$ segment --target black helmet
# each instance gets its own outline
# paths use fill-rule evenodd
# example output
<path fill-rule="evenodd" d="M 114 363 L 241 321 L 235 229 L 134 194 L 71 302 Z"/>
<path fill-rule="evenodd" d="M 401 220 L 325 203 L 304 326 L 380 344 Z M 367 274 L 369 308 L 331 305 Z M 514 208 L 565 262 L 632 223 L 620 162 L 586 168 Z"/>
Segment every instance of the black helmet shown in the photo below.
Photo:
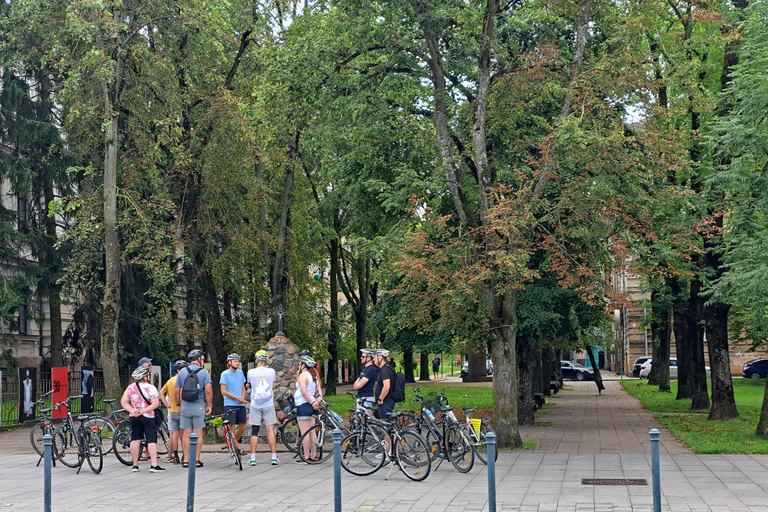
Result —
<path fill-rule="evenodd" d="M 180 370 L 189 366 L 189 363 L 185 361 L 181 360 L 177 360 L 173 365 L 173 371 L 176 372 L 180 371 Z"/>
<path fill-rule="evenodd" d="M 188 360 L 191 361 L 195 361 L 199 359 L 204 356 L 204 352 L 202 350 L 198 349 L 193 349 L 195 350 L 190 351 L 188 355 Z"/>

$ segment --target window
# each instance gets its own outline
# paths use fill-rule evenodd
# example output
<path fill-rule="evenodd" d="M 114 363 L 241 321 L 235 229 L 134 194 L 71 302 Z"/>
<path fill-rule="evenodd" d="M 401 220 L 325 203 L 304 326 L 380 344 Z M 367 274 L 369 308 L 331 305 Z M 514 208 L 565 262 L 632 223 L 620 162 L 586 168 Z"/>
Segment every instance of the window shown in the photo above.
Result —
<path fill-rule="evenodd" d="M 29 219 L 28 204 L 27 199 L 22 197 L 18 197 L 17 202 L 17 226 L 18 232 L 23 233 L 27 233 L 29 228 Z"/>
<path fill-rule="evenodd" d="M 29 334 L 27 329 L 27 325 L 28 307 L 26 303 L 20 307 L 19 312 L 19 317 L 18 330 L 19 334 Z"/>

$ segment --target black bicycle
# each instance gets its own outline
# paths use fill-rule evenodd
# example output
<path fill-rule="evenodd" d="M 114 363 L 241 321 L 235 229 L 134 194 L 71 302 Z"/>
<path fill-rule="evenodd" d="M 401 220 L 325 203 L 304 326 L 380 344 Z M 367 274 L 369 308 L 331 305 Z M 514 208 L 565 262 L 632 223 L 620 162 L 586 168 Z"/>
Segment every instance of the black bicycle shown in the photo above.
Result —
<path fill-rule="evenodd" d="M 113 450 L 117 459 L 125 465 L 132 466 L 133 462 L 130 451 L 130 447 L 132 434 L 132 428 L 129 420 L 122 420 L 116 427 L 112 441 Z M 170 437 L 167 425 L 167 421 L 163 420 L 157 427 L 157 455 L 162 455 L 167 454 Z M 146 449 L 146 439 L 143 438 L 139 453 L 148 453 Z"/>
<path fill-rule="evenodd" d="M 61 444 L 58 450 L 58 458 L 65 466 L 78 469 L 78 475 L 86 459 L 92 471 L 97 474 L 103 469 L 103 456 L 102 443 L 98 425 L 88 425 L 88 416 L 78 416 L 79 425 L 75 427 L 75 420 L 71 413 L 70 401 L 82 398 L 82 396 L 70 396 L 64 401 L 56 404 L 51 408 L 58 411 L 61 407 L 65 407 L 66 411 L 62 425 L 56 428 L 56 436 Z"/>

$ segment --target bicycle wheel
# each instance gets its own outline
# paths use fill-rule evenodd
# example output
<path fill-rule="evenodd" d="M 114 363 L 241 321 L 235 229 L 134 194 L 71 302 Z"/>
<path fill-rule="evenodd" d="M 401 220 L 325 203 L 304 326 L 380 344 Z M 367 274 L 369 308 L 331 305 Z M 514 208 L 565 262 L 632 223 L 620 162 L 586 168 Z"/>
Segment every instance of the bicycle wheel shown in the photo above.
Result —
<path fill-rule="evenodd" d="M 111 452 L 112 448 L 112 440 L 116 427 L 112 421 L 106 417 L 102 416 L 93 416 L 85 421 L 87 427 L 94 426 L 98 426 L 100 435 L 103 452 L 105 455 Z"/>
<path fill-rule="evenodd" d="M 102 442 L 98 434 L 98 431 L 94 432 L 89 430 L 85 430 L 83 439 L 85 442 L 85 456 L 92 471 L 97 474 L 101 472 L 103 465 L 103 459 Z"/>
<path fill-rule="evenodd" d="M 328 428 L 322 423 L 317 423 L 311 427 L 299 438 L 298 447 L 298 452 L 301 460 L 310 464 L 318 464 L 329 458 L 333 452 L 333 445 L 332 430 Z M 314 456 L 310 453 L 304 452 L 307 448 L 311 450 L 314 449 Z M 312 439 L 307 444 L 305 448 L 305 439 Z"/>
<path fill-rule="evenodd" d="M 402 431 L 398 436 L 394 446 L 397 463 L 405 475 L 412 480 L 417 481 L 421 481 L 427 478 L 431 470 L 431 461 L 429 449 L 425 440 L 417 434 L 411 431 Z"/>
<path fill-rule="evenodd" d="M 294 417 L 286 419 L 286 421 L 280 425 L 278 429 L 282 442 L 288 450 L 294 453 L 298 453 L 297 442 L 299 435 L 299 431 L 297 419 Z"/>
<path fill-rule="evenodd" d="M 420 428 L 418 419 L 415 414 L 408 412 L 404 412 L 394 420 L 395 425 L 401 429 L 413 430 L 416 431 Z"/>
<path fill-rule="evenodd" d="M 229 450 L 234 463 L 238 467 L 241 472 L 243 468 L 239 446 L 237 444 L 234 436 L 230 430 L 226 429 L 227 442 L 227 446 Z"/>
<path fill-rule="evenodd" d="M 382 440 L 377 440 L 375 436 L 370 432 L 366 430 L 347 435 L 341 442 L 341 465 L 350 473 L 357 476 L 364 476 L 372 474 L 382 467 L 385 461 L 384 453 L 385 449 L 382 445 Z"/>
<path fill-rule="evenodd" d="M 487 465 L 487 455 L 486 434 L 492 431 L 492 428 L 484 422 L 481 423 L 479 439 L 479 444 L 475 444 L 473 447 L 475 451 L 476 456 L 482 463 Z M 498 456 L 499 452 L 498 447 L 496 447 L 494 461 L 498 460 Z M 471 426 L 468 428 L 472 428 Z"/>
<path fill-rule="evenodd" d="M 157 455 L 163 455 L 167 454 L 169 450 L 168 445 L 169 445 L 170 437 L 166 421 L 162 421 L 157 427 Z"/>
<path fill-rule="evenodd" d="M 448 426 L 445 438 L 446 440 L 446 451 L 451 462 L 458 471 L 464 473 L 468 472 L 472 469 L 474 462 L 474 452 L 472 444 L 468 438 L 466 432 L 457 425 Z"/>
<path fill-rule="evenodd" d="M 63 443 L 63 437 L 54 426 L 50 425 L 44 427 L 42 423 L 39 423 L 34 426 L 30 432 L 30 439 L 32 446 L 37 454 L 42 457 L 44 454 L 44 442 L 43 438 L 46 433 L 51 434 L 53 438 L 52 443 L 52 457 L 58 460 L 58 452 L 59 448 Z"/>
<path fill-rule="evenodd" d="M 132 431 L 130 421 L 122 421 L 117 427 L 113 437 L 113 451 L 117 458 L 122 464 L 130 466 L 134 463 L 130 452 L 131 436 Z"/>
<path fill-rule="evenodd" d="M 421 437 L 425 440 L 430 456 L 431 462 L 435 462 L 441 455 L 442 452 L 441 447 L 441 441 L 439 435 L 434 433 L 431 429 L 426 428 L 425 431 Z"/>
<path fill-rule="evenodd" d="M 59 448 L 58 459 L 66 466 L 72 468 L 77 468 L 80 464 L 80 452 L 78 443 L 76 437 L 76 433 L 68 426 L 59 430 L 62 444 Z"/>

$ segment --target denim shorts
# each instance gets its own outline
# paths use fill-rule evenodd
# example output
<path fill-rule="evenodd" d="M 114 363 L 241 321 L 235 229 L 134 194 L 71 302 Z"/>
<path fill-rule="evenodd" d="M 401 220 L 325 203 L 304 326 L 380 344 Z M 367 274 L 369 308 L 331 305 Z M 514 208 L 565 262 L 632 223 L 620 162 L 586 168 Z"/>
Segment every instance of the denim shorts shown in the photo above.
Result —
<path fill-rule="evenodd" d="M 297 410 L 297 419 L 301 420 L 305 420 L 310 419 L 313 417 L 318 417 L 318 411 L 312 407 L 312 405 L 308 403 L 298 405 Z"/>

